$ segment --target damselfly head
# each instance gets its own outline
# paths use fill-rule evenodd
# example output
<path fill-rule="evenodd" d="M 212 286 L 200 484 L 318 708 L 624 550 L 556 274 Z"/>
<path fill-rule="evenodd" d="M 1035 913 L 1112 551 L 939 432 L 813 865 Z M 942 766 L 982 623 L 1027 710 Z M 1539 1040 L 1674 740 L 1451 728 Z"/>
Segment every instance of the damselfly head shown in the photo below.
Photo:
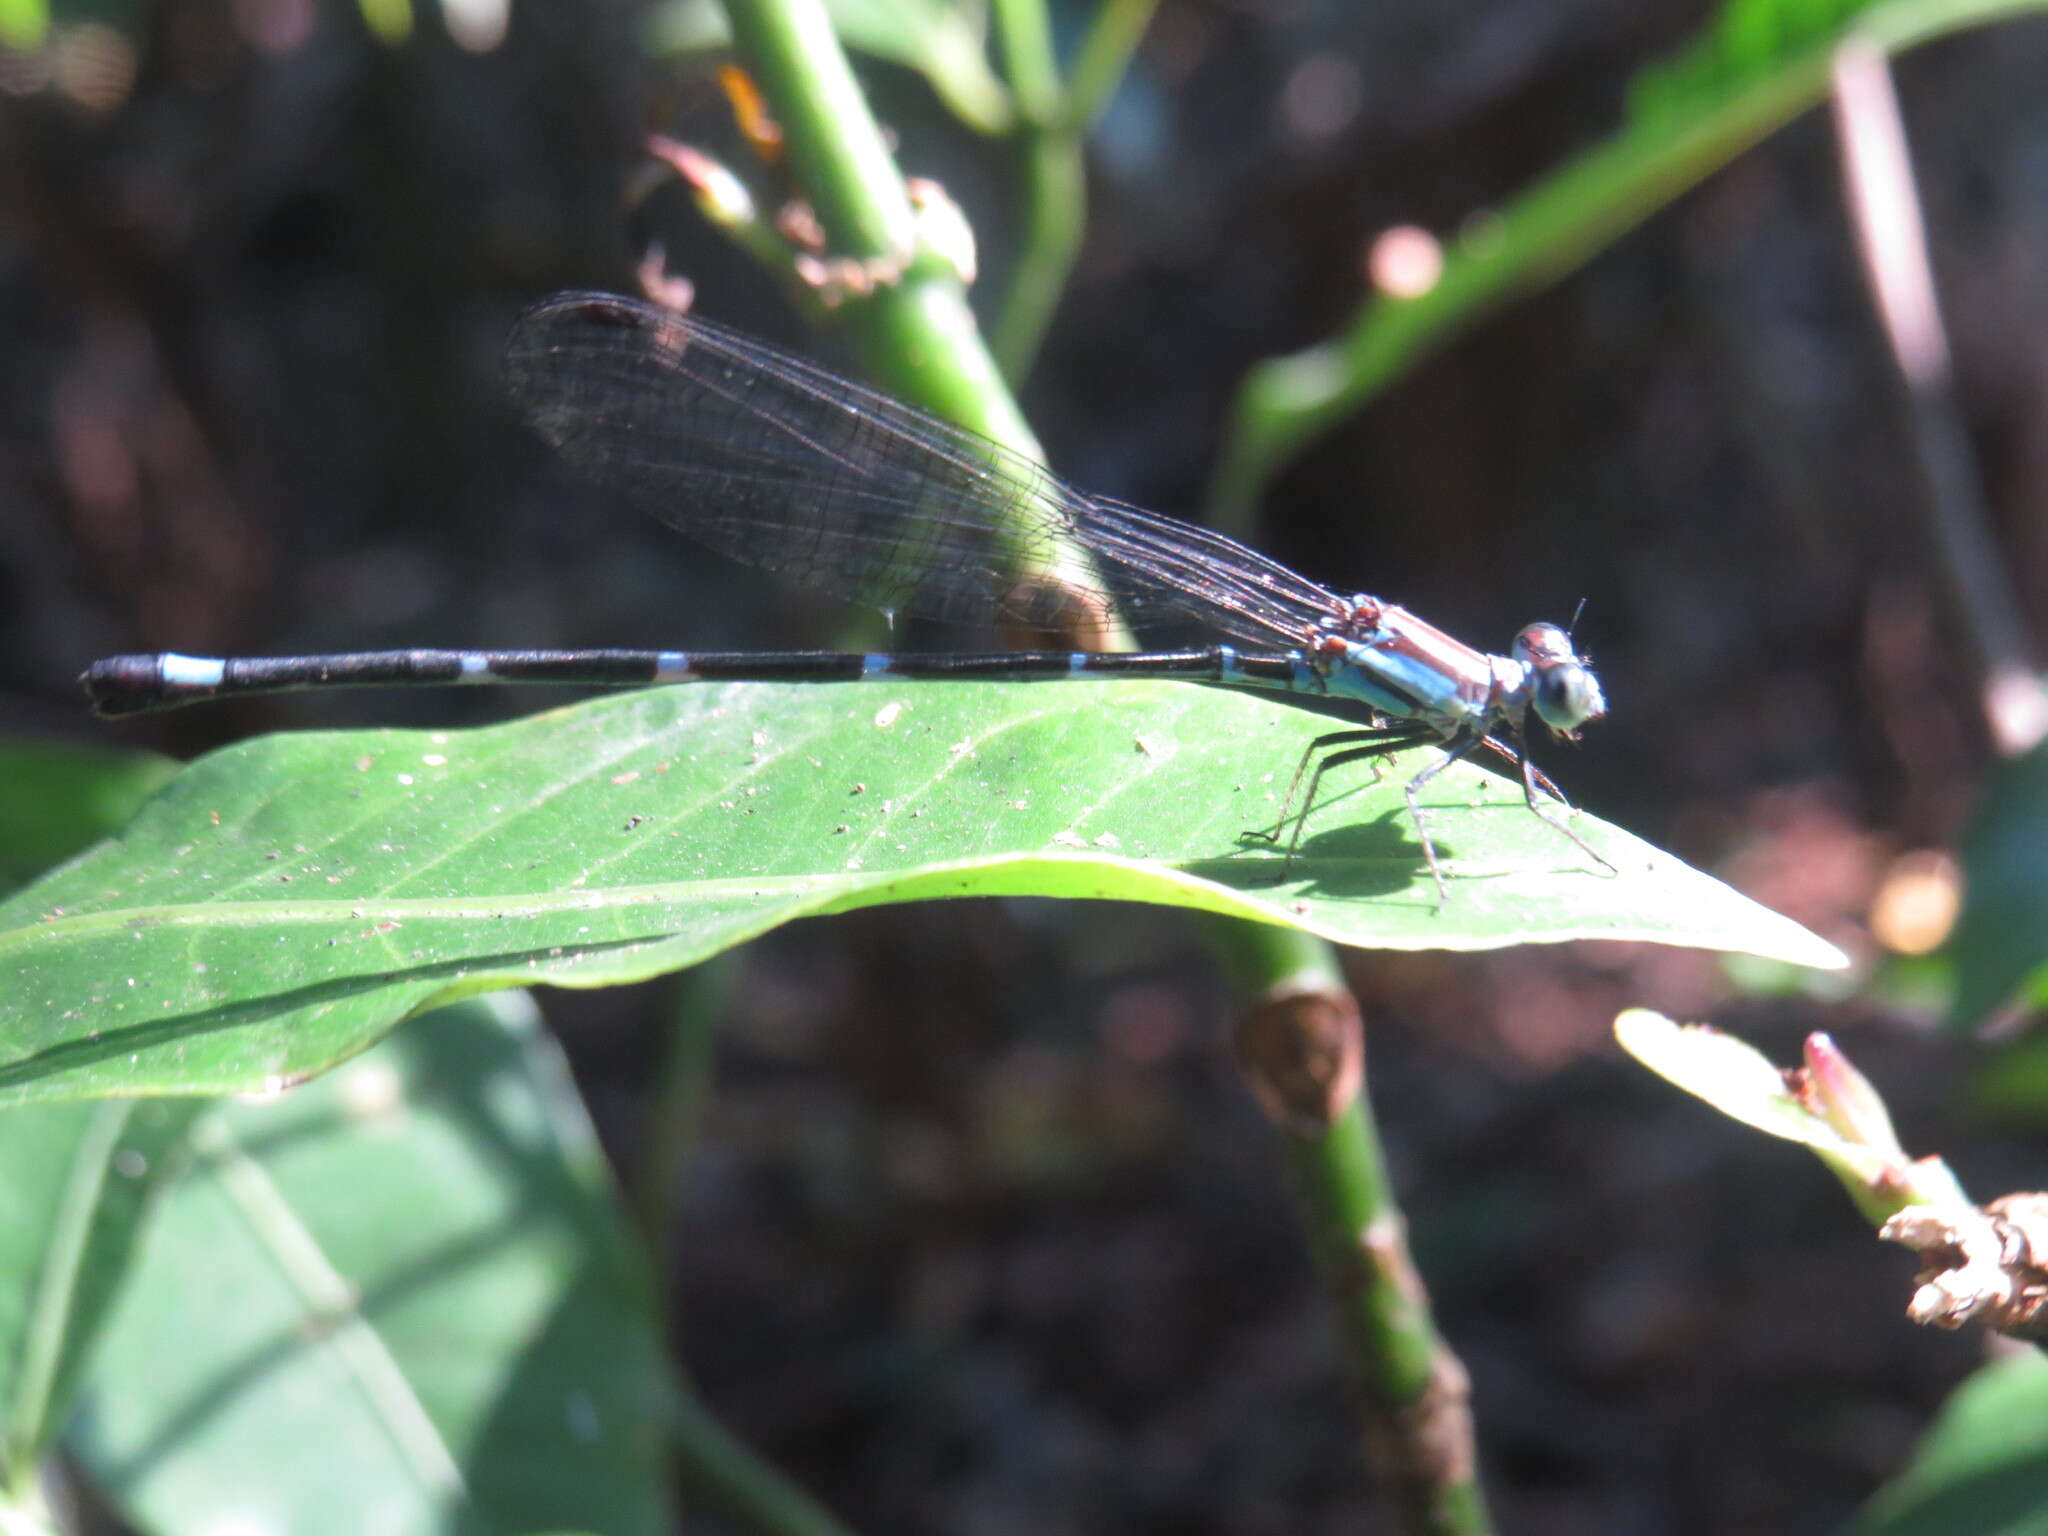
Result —
<path fill-rule="evenodd" d="M 1531 702 L 1539 718 L 1556 734 L 1568 737 L 1584 724 L 1607 713 L 1603 692 L 1591 669 L 1576 655 L 1567 632 L 1552 624 L 1537 623 L 1525 627 L 1516 637 L 1512 655 L 1529 670 Z"/>

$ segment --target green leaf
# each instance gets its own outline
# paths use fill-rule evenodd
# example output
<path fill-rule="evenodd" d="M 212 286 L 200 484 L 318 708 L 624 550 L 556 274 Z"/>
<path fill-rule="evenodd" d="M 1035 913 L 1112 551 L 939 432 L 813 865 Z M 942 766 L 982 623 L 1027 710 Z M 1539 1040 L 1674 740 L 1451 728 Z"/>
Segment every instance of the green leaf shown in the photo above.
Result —
<path fill-rule="evenodd" d="M 618 695 L 482 731 L 276 735 L 197 762 L 118 836 L 0 907 L 0 1098 L 233 1091 L 296 1078 L 351 1055 L 411 1012 L 480 991 L 535 982 L 598 987 L 681 968 L 795 918 L 942 896 L 1031 895 L 1161 902 L 1288 925 L 1357 946 L 1470 950 L 1592 936 L 1755 951 L 1824 967 L 1843 963 L 1822 940 L 1628 835 L 1581 815 L 1574 824 L 1614 866 L 1605 870 L 1522 803 L 1519 787 L 1474 769 L 1444 773 L 1425 798 L 1450 890 L 1440 904 L 1424 868 L 1402 785 L 1433 753 L 1340 774 L 1324 790 L 1290 870 L 1277 850 L 1242 845 L 1243 832 L 1272 824 L 1298 759 L 1327 720 L 1273 700 L 1181 683 L 706 685 Z"/>
<path fill-rule="evenodd" d="M 1892 1133 L 1889 1115 L 1874 1089 L 1823 1036 L 1808 1040 L 1804 1095 L 1762 1054 L 1744 1042 L 1707 1025 L 1680 1025 L 1648 1009 L 1629 1009 L 1618 1016 L 1613 1027 L 1618 1043 L 1644 1066 L 1733 1119 L 1766 1134 L 1806 1146 L 1838 1179 L 1873 1226 L 1910 1204 L 1940 1204 L 1971 1210 L 1971 1202 L 1940 1158 L 1908 1161 Z M 1814 1081 L 1824 1069 L 1830 1082 Z"/>
<path fill-rule="evenodd" d="M 2048 1442 L 2043 1442 L 2042 1425 L 2048 1422 L 2048 1359 L 2030 1349 L 1981 1368 L 1954 1392 L 1905 1473 L 1875 1496 L 1850 1531 L 1857 1536 L 2042 1536 L 2048 1532 Z"/>
<path fill-rule="evenodd" d="M 1557 280 L 1770 134 L 1825 98 L 1831 53 L 1851 34 L 1892 54 L 1951 32 L 2048 9 L 2048 0 L 1826 0 L 1728 0 L 1696 43 L 1632 82 L 1627 124 L 1490 214 L 1472 218 L 1445 247 L 1442 273 L 1429 291 L 1416 297 L 1373 296 L 1347 333 L 1324 345 L 1265 362 L 1247 374 L 1235 402 L 1205 521 L 1227 530 L 1243 527 L 1272 475 L 1309 440 L 1361 406 L 1412 366 L 1497 305 Z"/>
<path fill-rule="evenodd" d="M 2039 747 L 2002 765 L 1989 785 L 1960 846 L 1966 900 L 1947 951 L 1954 963 L 1954 991 L 1949 1020 L 1958 1027 L 1975 1026 L 2023 990 L 2038 995 L 2048 984 L 2048 747 Z"/>
<path fill-rule="evenodd" d="M 94 842 L 132 815 L 146 797 L 177 773 L 178 764 L 157 754 L 59 744 L 0 743 L 0 894 L 10 890 Z"/>
<path fill-rule="evenodd" d="M 116 1292 L 149 1195 L 160 1180 L 170 1151 L 193 1112 L 178 1102 L 139 1103 L 105 1102 L 19 1106 L 0 1113 L 0 1296 L 0 1487 L 31 1476 L 66 1415 L 78 1371 Z"/>
<path fill-rule="evenodd" d="M 141 1529 L 322 1532 L 598 1530 L 616 1536 L 673 1530 L 663 1491 L 668 1398 L 659 1328 L 586 1119 L 529 999 L 509 994 L 438 1013 L 316 1085 L 263 1102 L 223 1102 L 192 1128 L 192 1158 L 157 1206 L 134 1273 L 93 1360 L 67 1447 L 99 1489 Z"/>
<path fill-rule="evenodd" d="M 1739 1122 L 1773 1136 L 1832 1151 L 1844 1149 L 1846 1142 L 1825 1120 L 1809 1111 L 1789 1088 L 1783 1072 L 1753 1046 L 1708 1025 L 1680 1025 L 1647 1009 L 1630 1009 L 1618 1016 L 1613 1027 L 1619 1044 L 1642 1065 Z"/>

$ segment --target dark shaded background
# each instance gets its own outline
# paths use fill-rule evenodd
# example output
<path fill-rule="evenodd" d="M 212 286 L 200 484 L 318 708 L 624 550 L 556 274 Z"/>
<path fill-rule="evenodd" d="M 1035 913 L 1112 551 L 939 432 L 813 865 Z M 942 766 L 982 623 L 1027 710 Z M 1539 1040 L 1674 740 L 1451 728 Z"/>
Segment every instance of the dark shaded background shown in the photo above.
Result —
<path fill-rule="evenodd" d="M 423 644 L 785 645 L 832 638 L 800 597 L 733 575 L 579 491 L 513 424 L 495 384 L 499 341 L 522 303 L 568 284 L 627 289 L 642 242 L 658 235 L 708 313 L 834 357 L 672 189 L 629 214 L 621 201 L 645 129 L 725 143 L 721 105 L 702 79 L 644 60 L 637 6 L 518 4 L 502 47 L 465 53 L 428 6 L 405 46 L 378 45 L 350 7 L 297 0 L 172 0 L 75 33 L 62 87 L 9 59 L 0 119 L 0 731 L 196 750 L 257 730 L 316 723 L 480 721 L 526 705 L 479 692 L 278 698 L 117 728 L 87 721 L 70 680 L 92 656 L 121 650 L 279 651 Z M 899 1532 L 1300 1532 L 1379 1529 L 1270 1135 L 1221 1051 L 1228 1005 L 1187 924 L 1168 911 L 979 902 L 874 912 L 774 934 L 726 969 L 720 1092 L 674 1228 L 678 1336 L 713 1407 L 860 1529 Z M 1489 321 L 1291 467 L 1267 505 L 1260 543 L 1335 585 L 1381 591 L 1489 648 L 1579 600 L 1615 713 L 1555 773 L 1576 798 L 1868 955 L 1858 916 L 1894 853 L 1952 837 L 1984 768 L 1965 663 L 1930 583 L 1903 417 L 1855 268 L 1829 132 L 1807 118 L 1554 289 Z M 1477 956 L 1350 956 L 1369 1019 L 1373 1088 L 1442 1323 L 1472 1370 L 1492 1494 L 1516 1533 L 1824 1529 L 1888 1477 L 1982 1345 L 1903 1324 L 1909 1256 L 1880 1248 L 1817 1166 L 1713 1117 L 1616 1056 L 1606 1029 L 1627 1003 L 1716 1018 L 1788 1060 L 1805 1030 L 1831 1028 L 1895 1101 L 1910 1148 L 1947 1152 L 1979 1195 L 2038 1184 L 2039 1128 L 1968 1114 L 1970 1056 L 1879 1001 L 1742 1000 L 1710 955 L 1589 945 Z M 1449 229 L 1615 127 L 1629 76 L 1694 33 L 1704 6 L 1513 0 L 1416 6 L 1168 0 L 1096 144 L 1089 242 L 1026 399 L 1059 466 L 1078 482 L 1173 511 L 1197 506 L 1230 390 L 1252 360 L 1326 335 L 1354 310 L 1365 242 L 1396 221 Z M 2048 26 L 2030 22 L 1925 48 L 1899 67 L 1970 430 L 2013 579 L 2030 613 L 2048 593 Z M 546 996 L 626 1178 L 645 1174 L 645 1085 L 677 989 Z M 907 74 L 865 71 L 912 172 L 940 177 L 976 223 L 990 302 L 1002 289 L 1012 176 L 1003 151 L 959 132 Z"/>

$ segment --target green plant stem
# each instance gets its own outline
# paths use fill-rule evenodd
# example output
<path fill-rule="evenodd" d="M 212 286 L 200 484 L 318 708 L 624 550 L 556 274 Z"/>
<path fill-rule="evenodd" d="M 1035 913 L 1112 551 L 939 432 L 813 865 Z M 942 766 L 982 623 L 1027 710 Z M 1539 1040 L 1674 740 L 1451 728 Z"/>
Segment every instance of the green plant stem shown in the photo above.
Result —
<path fill-rule="evenodd" d="M 821 0 L 727 0 L 726 8 L 737 49 L 750 66 L 784 130 L 786 153 L 836 251 L 864 259 L 910 253 L 915 242 L 915 219 L 907 191 L 832 28 Z"/>
<path fill-rule="evenodd" d="M 1019 386 L 1028 377 L 1081 247 L 1085 201 L 1085 167 L 1081 137 L 1067 127 L 1026 125 L 1018 133 L 1024 189 L 1019 254 L 994 331 L 992 348 L 1006 378 Z"/>
<path fill-rule="evenodd" d="M 1239 1030 L 1239 1056 L 1281 1138 L 1302 1204 L 1320 1277 L 1337 1316 L 1347 1378 L 1363 1404 L 1372 1470 L 1397 1510 L 1400 1530 L 1442 1536 L 1481 1536 L 1492 1529 L 1477 1471 L 1476 1439 L 1463 1367 L 1434 1327 L 1426 1292 L 1407 1247 L 1406 1228 L 1392 1189 L 1367 1089 L 1361 1018 L 1328 946 L 1298 931 L 1215 920 L 1208 926 L 1231 974 L 1247 1024 L 1262 1020 L 1266 1042 L 1310 1042 L 1350 1046 L 1350 1071 L 1330 1070 L 1320 1093 L 1296 1094 L 1290 1107 L 1262 1070 L 1273 1060 L 1245 1027 Z M 1298 1065 L 1315 1052 L 1278 1052 Z"/>
<path fill-rule="evenodd" d="M 1028 375 L 1079 252 L 1086 213 L 1085 137 L 1108 104 L 1154 11 L 1157 0 L 1110 0 L 1100 8 L 1076 61 L 1073 80 L 1062 94 L 1042 0 L 998 0 L 995 13 L 1019 118 L 1017 132 L 1024 189 L 1018 255 L 1009 290 L 993 329 L 993 350 L 1011 384 L 1020 384 Z"/>
<path fill-rule="evenodd" d="M 659 1086 L 654 1103 L 645 1170 L 636 1195 L 637 1215 L 657 1281 L 656 1294 L 666 1303 L 671 1294 L 667 1237 L 706 1103 L 709 1099 L 718 1021 L 733 972 L 726 956 L 717 956 L 679 977 Z M 669 1443 L 688 1500 L 759 1536 L 848 1536 L 847 1530 L 824 1508 L 725 1429 L 697 1395 L 687 1370 L 677 1365 L 675 1390 L 669 1404 Z"/>
<path fill-rule="evenodd" d="M 1386 1409 L 1373 1415 L 1377 1440 L 1395 1443 L 1394 1465 L 1419 1462 L 1418 1442 L 1400 1434 L 1400 1426 L 1437 1422 L 1415 1412 L 1419 1405 L 1438 1400 L 1448 1354 L 1434 1337 L 1398 1240 L 1391 1261 L 1385 1236 L 1400 1229 L 1369 1125 L 1352 1107 L 1294 1157 L 1325 1271 L 1343 1309 L 1348 1363 L 1368 1402 Z M 1016 407 L 972 329 L 958 285 L 912 264 L 905 278 L 845 306 L 875 372 L 913 402 L 1016 448 L 1030 440 Z M 804 174 L 846 175 L 870 163 L 850 151 L 823 152 L 796 142 L 809 134 L 867 136 L 873 129 L 856 91 L 827 114 L 794 107 L 815 73 L 839 80 L 846 67 L 817 57 L 838 50 L 814 0 L 728 0 L 736 39 L 785 128 L 794 162 Z M 1247 995 L 1264 998 L 1312 979 L 1317 993 L 1356 1016 L 1327 944 L 1283 927 L 1219 921 L 1209 925 Z M 1415 1496 L 1405 1475 L 1396 1480 L 1404 1507 L 1424 1511 L 1408 1528 L 1473 1536 L 1487 1528 L 1471 1466 L 1467 1433 L 1462 1478 L 1435 1478 L 1426 1497 Z M 806 183 L 836 245 L 844 239 L 829 209 L 856 207 L 864 193 L 857 185 L 824 190 Z M 761 35 L 776 39 L 773 51 L 753 57 L 748 40 Z M 880 227 L 872 214 L 847 221 L 849 230 Z M 1018 56 L 1031 51 L 1027 36 L 1015 43 Z M 891 189 L 900 188 L 892 165 L 885 169 Z M 990 431 L 989 423 L 1010 423 L 1015 429 Z"/>
<path fill-rule="evenodd" d="M 782 124 L 791 165 L 812 203 L 835 255 L 878 264 L 903 263 L 900 273 L 877 283 L 873 292 L 843 306 L 866 362 L 884 386 L 1027 456 L 1040 456 L 1036 442 L 982 345 L 959 279 L 940 258 L 919 248 L 917 221 L 905 184 L 838 42 L 821 0 L 726 0 L 735 43 Z"/>
<path fill-rule="evenodd" d="M 669 1445 L 677 1460 L 680 1480 L 693 1504 L 759 1536 L 851 1536 L 848 1528 L 730 1434 L 701 1404 L 685 1379 L 670 1412 Z"/>
<path fill-rule="evenodd" d="M 1016 106 L 1029 122 L 1043 126 L 1056 125 L 1066 107 L 1052 40 L 1051 27 L 1044 0 L 994 0 L 993 19 L 1001 46 L 1005 72 Z"/>
<path fill-rule="evenodd" d="M 1007 378 L 1015 385 L 1027 376 L 1080 247 L 1085 211 L 1085 174 L 1080 123 L 1073 116 L 1062 91 L 1044 0 L 996 0 L 994 16 L 1018 118 L 1016 135 L 1024 190 L 1017 259 L 1009 290 L 994 328 L 993 350 Z"/>
<path fill-rule="evenodd" d="M 1895 0 L 1864 11 L 1760 79 L 1738 81 L 1712 106 L 1671 108 L 1639 121 L 1576 159 L 1449 245 L 1441 278 L 1428 292 L 1414 298 L 1373 297 L 1345 336 L 1296 354 L 1270 360 L 1248 373 L 1234 403 L 1208 505 L 1209 523 L 1227 531 L 1244 531 L 1269 479 L 1307 442 L 1360 407 L 1416 362 L 1503 301 L 1549 285 L 1826 95 L 1832 50 L 1851 32 L 1892 53 L 1961 28 L 2048 8 L 2048 0 Z"/>
<path fill-rule="evenodd" d="M 643 1170 L 635 1185 L 634 1203 L 638 1224 L 649 1253 L 658 1295 L 666 1301 L 672 1294 L 670 1267 L 674 1247 L 669 1238 L 700 1130 L 704 1108 L 711 1099 L 718 1027 L 731 986 L 733 970 L 728 954 L 720 954 L 692 967 L 677 978 L 651 1110 Z"/>
<path fill-rule="evenodd" d="M 1406 1227 L 1388 1185 L 1377 1129 L 1362 1096 L 1320 1136 L 1286 1139 L 1294 1178 L 1306 1205 L 1316 1257 L 1340 1325 L 1350 1380 L 1366 1402 L 1371 1458 L 1406 1531 L 1472 1536 L 1492 1528 L 1479 1478 L 1465 1370 L 1435 1330 L 1426 1295 L 1406 1244 Z"/>
<path fill-rule="evenodd" d="M 1092 25 L 1076 55 L 1067 87 L 1068 111 L 1072 122 L 1082 131 L 1093 127 L 1107 108 L 1156 9 L 1157 0 L 1108 0 L 1099 7 Z"/>
<path fill-rule="evenodd" d="M 847 300 L 839 309 L 871 372 L 890 391 L 1035 461 L 1044 456 L 981 338 L 958 275 L 943 256 L 917 245 L 915 218 L 898 244 L 898 210 L 909 211 L 908 193 L 833 33 L 821 0 L 726 0 L 736 43 L 783 126 L 789 155 L 838 255 L 877 264 L 882 276 L 868 293 Z M 1006 553 L 1021 577 L 1099 591 L 1086 550 L 1058 543 L 1043 527 L 1030 526 L 1020 510 Z M 1113 620 L 1088 632 L 1083 643 L 1107 646 L 1129 643 Z"/>

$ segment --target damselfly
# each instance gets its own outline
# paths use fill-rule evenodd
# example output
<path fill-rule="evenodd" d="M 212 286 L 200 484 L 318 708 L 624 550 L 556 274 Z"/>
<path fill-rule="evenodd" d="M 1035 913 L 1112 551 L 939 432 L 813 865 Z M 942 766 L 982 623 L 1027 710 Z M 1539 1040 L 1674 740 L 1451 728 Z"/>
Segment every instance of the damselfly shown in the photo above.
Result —
<path fill-rule="evenodd" d="M 905 616 L 1002 626 L 1007 632 L 1155 636 L 1174 626 L 1211 642 L 1177 651 L 1011 649 L 984 653 L 411 650 L 227 659 L 165 654 L 96 661 L 81 679 L 97 711 L 114 716 L 235 694 L 315 687 L 501 682 L 617 687 L 704 681 L 1161 677 L 1277 692 L 1360 724 L 1316 738 L 1300 761 L 1276 823 L 1246 837 L 1276 843 L 1292 822 L 1285 871 L 1328 771 L 1429 741 L 1444 749 L 1405 786 L 1425 862 L 1441 896 L 1445 879 L 1419 795 L 1446 766 L 1484 746 L 1519 765 L 1526 805 L 1603 866 L 1607 862 L 1544 803 L 1563 799 L 1528 757 L 1529 716 L 1564 739 L 1606 711 L 1601 688 L 1562 627 L 1540 622 L 1521 629 L 1507 657 L 1475 651 L 1401 608 L 1367 595 L 1342 596 L 1220 534 L 1068 487 L 1028 460 L 822 369 L 703 320 L 615 296 L 568 292 L 523 314 L 507 345 L 508 386 L 534 428 L 585 476 L 715 550 L 837 596 Z"/>

